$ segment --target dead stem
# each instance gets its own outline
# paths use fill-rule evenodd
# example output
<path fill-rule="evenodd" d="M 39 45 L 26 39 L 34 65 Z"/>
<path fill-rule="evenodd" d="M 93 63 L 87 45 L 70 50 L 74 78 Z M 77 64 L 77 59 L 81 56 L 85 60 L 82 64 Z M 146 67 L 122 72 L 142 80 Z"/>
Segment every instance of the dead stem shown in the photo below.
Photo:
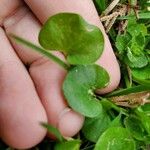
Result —
<path fill-rule="evenodd" d="M 106 29 L 106 32 L 107 34 L 115 22 L 118 16 L 117 14 L 116 16 L 115 16 L 111 19 L 109 24 L 108 25 Z"/>
<path fill-rule="evenodd" d="M 117 18 L 117 17 L 126 15 L 127 11 L 127 6 L 126 5 L 122 5 L 117 3 L 113 3 L 112 1 L 114 7 L 113 8 L 116 6 L 118 7 L 115 9 L 114 10 L 111 14 L 107 15 L 106 14 L 110 13 L 112 10 L 113 9 L 109 9 L 109 11 L 107 10 L 109 7 L 105 10 L 101 17 L 100 18 L 101 21 L 104 22 L 104 25 L 106 29 L 106 32 L 107 34 L 115 22 Z M 123 26 L 124 28 L 125 30 L 125 26 Z M 105 13 L 105 16 L 102 16 L 104 15 Z M 116 0 L 115 2 L 117 2 Z M 108 13 L 106 13 L 107 11 Z"/>
<path fill-rule="evenodd" d="M 117 105 L 121 106 L 128 107 L 132 108 L 135 107 L 149 103 L 150 103 L 150 99 L 149 101 L 150 96 L 150 92 L 141 92 L 139 93 L 134 93 L 126 95 L 120 96 L 116 96 L 111 98 L 111 101 L 115 103 Z"/>
<path fill-rule="evenodd" d="M 121 16 L 129 15 L 131 12 L 131 8 L 132 8 L 134 12 L 137 19 L 139 18 L 138 12 L 139 8 L 139 6 L 135 5 L 129 5 L 131 4 L 126 5 L 122 4 L 119 4 L 119 0 L 113 0 L 112 2 L 106 9 L 102 14 L 100 17 L 101 22 L 105 23 L 104 24 L 105 30 L 106 28 L 106 33 L 108 33 L 112 27 L 118 17 Z M 128 22 L 128 20 L 122 20 L 121 22 L 120 20 L 120 25 L 118 29 L 118 34 L 119 34 L 124 31 L 127 26 Z"/>
<path fill-rule="evenodd" d="M 119 2 L 121 0 L 113 0 L 113 1 L 106 9 L 103 13 L 105 15 L 109 14 Z"/>

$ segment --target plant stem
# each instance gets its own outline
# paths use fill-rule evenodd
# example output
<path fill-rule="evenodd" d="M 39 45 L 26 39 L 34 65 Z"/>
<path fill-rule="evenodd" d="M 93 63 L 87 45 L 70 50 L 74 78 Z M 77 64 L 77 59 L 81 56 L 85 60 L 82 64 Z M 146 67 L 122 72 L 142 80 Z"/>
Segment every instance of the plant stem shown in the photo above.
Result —
<path fill-rule="evenodd" d="M 35 45 L 32 43 L 24 39 L 12 34 L 10 34 L 10 37 L 19 43 L 20 43 L 38 52 L 39 52 L 45 56 L 52 60 L 58 64 L 66 70 L 69 70 L 70 66 L 56 56 L 52 54 L 48 51 L 36 45 Z"/>
<path fill-rule="evenodd" d="M 106 9 L 103 13 L 105 15 L 109 14 L 113 9 L 119 2 L 121 0 L 113 0 L 113 1 Z"/>

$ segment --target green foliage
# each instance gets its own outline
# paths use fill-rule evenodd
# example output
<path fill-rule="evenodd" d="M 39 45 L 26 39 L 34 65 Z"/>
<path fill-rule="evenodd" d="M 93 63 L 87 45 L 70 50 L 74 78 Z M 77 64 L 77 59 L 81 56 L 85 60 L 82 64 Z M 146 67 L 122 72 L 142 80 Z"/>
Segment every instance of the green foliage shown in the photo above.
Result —
<path fill-rule="evenodd" d="M 109 115 L 107 113 L 103 107 L 101 113 L 102 114 L 98 114 L 100 115 L 94 118 L 86 118 L 84 125 L 82 129 L 82 131 L 85 137 L 89 140 L 93 142 L 96 142 L 101 134 L 107 129 L 111 122 Z"/>
<path fill-rule="evenodd" d="M 146 19 L 144 20 L 150 19 L 150 12 L 142 12 L 140 13 L 139 14 L 139 19 Z M 136 16 L 134 15 L 126 15 L 128 16 L 124 16 L 117 18 L 121 20 L 128 19 L 136 19 Z"/>
<path fill-rule="evenodd" d="M 106 8 L 108 4 L 108 0 L 94 0 L 95 5 L 99 14 L 103 12 Z"/>
<path fill-rule="evenodd" d="M 102 53 L 104 46 L 104 41 L 103 36 L 99 28 L 93 25 L 87 23 L 80 15 L 71 13 L 61 13 L 53 16 L 49 18 L 42 28 L 39 35 L 39 41 L 40 43 L 45 49 L 50 50 L 58 50 L 64 53 L 66 57 L 67 62 L 70 64 L 88 64 L 93 63 L 99 58 Z"/>
<path fill-rule="evenodd" d="M 140 69 L 135 69 L 137 68 L 132 69 L 131 73 L 133 77 L 133 80 L 141 84 L 146 85 L 150 85 L 150 64 L 148 65 L 147 66 Z"/>
<path fill-rule="evenodd" d="M 131 73 L 133 80 L 134 81 L 140 84 L 145 85 L 150 85 L 150 58 L 149 51 L 150 53 L 149 46 L 150 40 L 148 31 L 147 27 L 144 23 L 140 23 L 136 22 L 133 18 L 133 20 L 129 20 L 129 23 L 127 29 L 125 33 L 121 35 L 118 35 L 116 39 L 116 43 L 115 43 L 118 50 L 120 60 L 125 64 L 130 67 Z"/>
<path fill-rule="evenodd" d="M 123 89 L 117 90 L 105 96 L 108 97 L 117 96 L 131 94 L 131 93 L 135 93 L 147 91 L 150 91 L 150 85 L 137 85 L 139 86 L 134 86 L 130 88 Z"/>
<path fill-rule="evenodd" d="M 118 50 L 120 55 L 120 59 L 123 60 L 124 63 L 128 65 L 132 68 L 141 68 L 147 66 L 149 62 L 148 57 L 144 49 L 145 47 L 145 37 L 147 34 L 147 29 L 145 25 L 143 24 L 138 24 L 133 21 L 134 22 L 129 23 L 126 33 L 122 35 L 118 35 L 116 39 L 116 46 Z"/>
<path fill-rule="evenodd" d="M 108 129 L 101 135 L 101 136 L 96 144 L 95 149 L 93 150 L 107 150 L 105 149 L 110 150 L 136 150 L 135 145 L 135 143 L 130 134 L 125 128 L 119 127 L 112 127 Z"/>
<path fill-rule="evenodd" d="M 125 119 L 125 125 L 126 127 L 131 133 L 134 138 L 139 141 L 146 141 L 150 140 L 147 136 L 147 133 L 144 128 L 141 121 L 138 117 L 134 115 L 131 115 Z"/>
<path fill-rule="evenodd" d="M 86 65 L 88 66 L 82 65 L 78 65 L 70 70 L 67 75 L 63 84 L 63 88 L 64 94 L 69 105 L 71 107 L 76 111 L 88 117 L 94 117 L 98 116 L 101 112 L 102 111 L 102 107 L 95 95 L 94 92 L 97 89 L 99 89 L 107 86 L 109 82 L 109 76 L 107 72 L 101 67 L 97 65 Z"/>
<path fill-rule="evenodd" d="M 48 130 L 48 132 L 52 133 L 58 140 L 62 142 L 64 139 L 62 135 L 61 134 L 58 129 L 49 124 L 45 123 L 41 123 L 42 126 Z"/>
<path fill-rule="evenodd" d="M 136 109 L 135 112 L 137 116 L 141 121 L 142 124 L 144 128 L 150 137 L 150 118 L 148 114 L 146 114 L 140 107 Z"/>
<path fill-rule="evenodd" d="M 111 111 L 104 108 L 106 107 L 104 107 L 101 114 L 97 117 L 93 118 L 86 118 L 84 125 L 82 129 L 82 131 L 85 137 L 89 140 L 93 142 L 97 142 L 98 139 L 107 128 L 113 127 L 117 127 L 122 126 L 121 121 L 121 113 L 116 117 L 112 120 L 110 119 L 112 119 L 108 112 Z"/>
<path fill-rule="evenodd" d="M 79 150 L 81 142 L 80 140 L 71 140 L 67 141 L 58 143 L 57 142 L 54 148 L 54 150 Z"/>

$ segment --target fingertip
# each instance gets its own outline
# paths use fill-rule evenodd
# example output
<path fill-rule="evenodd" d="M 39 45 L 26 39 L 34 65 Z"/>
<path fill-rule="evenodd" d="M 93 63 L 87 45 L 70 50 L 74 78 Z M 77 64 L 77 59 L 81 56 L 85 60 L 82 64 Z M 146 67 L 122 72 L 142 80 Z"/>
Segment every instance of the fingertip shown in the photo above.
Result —
<path fill-rule="evenodd" d="M 101 57 L 100 58 L 96 63 L 104 68 L 108 72 L 109 76 L 109 83 L 107 87 L 106 85 L 106 87 L 102 89 L 98 89 L 96 92 L 99 94 L 103 94 L 108 93 L 116 89 L 118 86 L 120 82 L 121 75 L 120 71 L 120 67 L 118 62 L 114 53 L 110 42 L 107 36 L 107 35 L 104 34 L 105 40 L 105 44 L 106 42 L 104 49 L 104 50 Z"/>
<path fill-rule="evenodd" d="M 65 137 L 71 137 L 75 135 L 79 132 L 83 125 L 84 121 L 84 116 L 83 116 L 80 114 L 70 109 L 68 110 L 70 111 L 67 111 L 62 115 L 61 116 L 58 123 L 58 126 L 57 126 L 61 134 Z"/>

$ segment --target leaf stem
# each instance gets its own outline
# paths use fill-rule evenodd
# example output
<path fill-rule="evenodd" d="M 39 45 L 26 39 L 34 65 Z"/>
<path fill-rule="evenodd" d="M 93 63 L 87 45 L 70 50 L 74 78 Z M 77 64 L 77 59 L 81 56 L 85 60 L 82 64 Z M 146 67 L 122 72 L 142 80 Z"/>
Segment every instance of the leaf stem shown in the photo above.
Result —
<path fill-rule="evenodd" d="M 41 53 L 42 54 L 55 62 L 66 70 L 69 70 L 70 66 L 56 56 L 52 54 L 48 51 L 32 43 L 28 41 L 13 34 L 8 35 L 13 39 L 19 43 L 20 43 L 28 47 L 29 47 L 34 50 Z"/>

